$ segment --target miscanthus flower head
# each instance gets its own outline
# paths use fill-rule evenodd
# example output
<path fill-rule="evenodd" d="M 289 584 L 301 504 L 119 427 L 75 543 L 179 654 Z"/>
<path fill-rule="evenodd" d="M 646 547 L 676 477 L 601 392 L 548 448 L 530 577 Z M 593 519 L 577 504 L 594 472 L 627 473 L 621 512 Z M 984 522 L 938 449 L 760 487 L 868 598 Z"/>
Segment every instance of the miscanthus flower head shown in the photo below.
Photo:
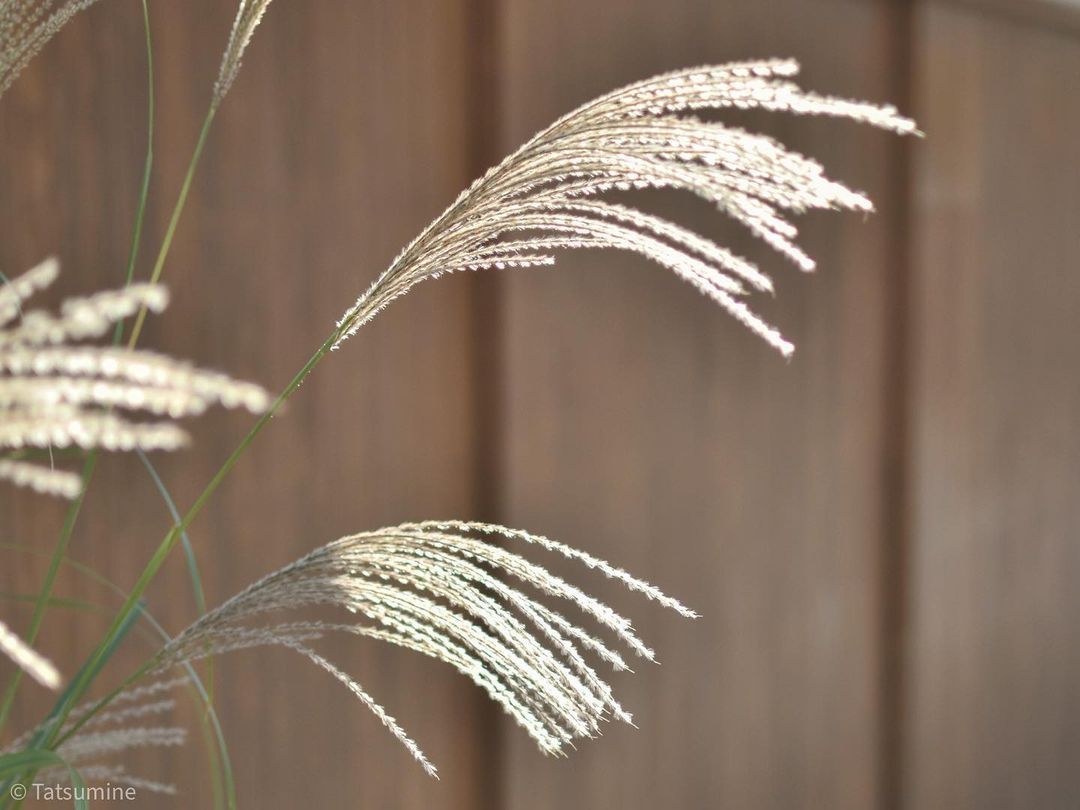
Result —
<path fill-rule="evenodd" d="M 4 0 L 0 5 L 0 96 L 2 96 L 29 62 L 62 27 L 76 14 L 94 4 L 97 0 Z"/>
<path fill-rule="evenodd" d="M 478 684 L 549 754 L 561 754 L 576 738 L 596 736 L 606 719 L 632 720 L 594 664 L 597 659 L 617 670 L 628 669 L 622 653 L 597 636 L 598 630 L 614 637 L 631 652 L 651 660 L 654 652 L 637 636 L 628 618 L 509 547 L 528 544 L 585 565 L 688 618 L 696 614 L 654 587 L 590 555 L 540 536 L 486 524 L 451 521 L 407 524 L 341 538 L 264 577 L 194 623 L 160 652 L 158 670 L 228 651 L 259 646 L 280 646 L 301 654 L 336 678 L 378 717 L 432 776 L 436 770 L 395 719 L 354 679 L 315 650 L 318 640 L 328 634 L 346 634 L 385 641 L 445 661 Z M 315 606 L 342 608 L 358 618 L 352 621 L 280 620 L 280 614 Z"/>
<path fill-rule="evenodd" d="M 339 321 L 338 344 L 420 281 L 463 270 L 527 268 L 554 264 L 559 250 L 613 248 L 640 254 L 684 279 L 786 356 L 795 348 L 775 329 L 757 316 L 746 302 L 749 292 L 773 290 L 773 281 L 753 263 L 706 238 L 662 218 L 603 198 L 607 192 L 667 188 L 685 190 L 705 199 L 806 271 L 815 264 L 794 242 L 798 232 L 787 216 L 812 209 L 871 211 L 867 197 L 825 176 L 822 166 L 770 138 L 693 115 L 698 111 L 744 109 L 839 117 L 904 134 L 916 132 L 913 122 L 890 107 L 807 93 L 791 81 L 799 67 L 793 60 L 768 60 L 680 70 L 633 84 L 589 102 L 547 127 L 477 181 L 406 247 Z"/>
<path fill-rule="evenodd" d="M 25 308 L 31 295 L 54 282 L 60 266 L 49 258 L 20 277 L 0 285 L 0 478 L 44 493 L 74 498 L 79 492 L 79 477 L 45 462 L 54 448 L 100 449 L 109 451 L 172 450 L 184 445 L 188 437 L 175 420 L 201 413 L 213 405 L 262 412 L 269 400 L 263 388 L 154 353 L 111 346 L 87 345 L 82 342 L 100 337 L 144 306 L 159 313 L 169 300 L 163 286 L 140 284 L 62 302 L 58 313 Z"/>
<path fill-rule="evenodd" d="M 116 697 L 108 710 L 86 717 L 93 701 L 78 706 L 61 729 L 62 734 L 72 733 L 56 748 L 66 767 L 47 768 L 38 775 L 39 783 L 50 785 L 66 785 L 70 783 L 75 770 L 86 784 L 102 783 L 131 787 L 140 792 L 174 795 L 176 787 L 131 772 L 115 758 L 139 749 L 165 749 L 178 747 L 186 743 L 187 731 L 183 727 L 164 724 L 178 704 L 172 694 L 176 689 L 189 683 L 188 675 L 174 678 L 157 680 L 125 690 Z M 12 740 L 0 753 L 11 753 L 26 747 L 41 727 L 36 727 Z M 76 721 L 83 724 L 75 729 Z"/>

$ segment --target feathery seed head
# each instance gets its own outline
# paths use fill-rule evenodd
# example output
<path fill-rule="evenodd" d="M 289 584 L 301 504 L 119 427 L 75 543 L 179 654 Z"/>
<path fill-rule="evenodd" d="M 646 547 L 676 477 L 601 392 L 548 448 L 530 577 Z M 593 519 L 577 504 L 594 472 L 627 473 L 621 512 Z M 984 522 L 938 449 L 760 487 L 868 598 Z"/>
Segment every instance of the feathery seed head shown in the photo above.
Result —
<path fill-rule="evenodd" d="M 59 689 L 62 679 L 56 668 L 50 661 L 34 650 L 12 631 L 4 622 L 0 620 L 0 653 L 4 654 L 40 684 L 52 690 Z"/>
<path fill-rule="evenodd" d="M 531 544 L 577 561 L 688 617 L 694 613 L 650 585 L 589 555 L 543 537 L 486 524 L 452 521 L 408 524 L 341 538 L 270 574 L 196 621 L 160 652 L 158 670 L 210 655 L 255 646 L 276 645 L 297 651 L 340 681 L 367 705 L 433 776 L 436 771 L 398 724 L 356 681 L 312 649 L 311 644 L 327 633 L 344 633 L 378 639 L 446 661 L 479 685 L 550 754 L 559 754 L 578 737 L 597 735 L 605 718 L 632 721 L 586 656 L 594 655 L 621 671 L 627 668 L 623 658 L 589 630 L 538 598 L 567 602 L 639 655 L 652 659 L 653 653 L 636 635 L 629 620 L 573 585 L 492 540 Z M 318 621 L 267 624 L 267 615 L 312 606 L 341 607 L 361 618 L 359 622 L 334 624 Z"/>
<path fill-rule="evenodd" d="M 0 97 L 4 94 L 28 63 L 61 28 L 76 14 L 94 4 L 97 0 L 7 0 L 0 5 Z"/>
<path fill-rule="evenodd" d="M 0 478 L 42 493 L 76 498 L 81 481 L 74 473 L 34 463 L 12 455 L 69 447 L 117 451 L 175 449 L 186 443 L 187 436 L 172 420 L 200 414 L 212 405 L 262 412 L 270 403 L 262 388 L 155 354 L 112 347 L 77 345 L 77 341 L 99 337 L 144 306 L 157 313 L 167 305 L 167 292 L 158 285 L 137 285 L 64 301 L 58 314 L 23 308 L 28 298 L 54 281 L 59 270 L 55 259 L 48 259 L 19 278 L 0 285 Z M 164 421 L 134 422 L 125 413 L 149 414 Z"/>
<path fill-rule="evenodd" d="M 225 97 L 234 82 L 242 64 L 242 58 L 271 0 L 240 0 L 237 12 L 213 91 L 213 107 L 217 107 Z"/>
<path fill-rule="evenodd" d="M 102 761 L 107 758 L 139 748 L 170 748 L 185 744 L 187 733 L 181 726 L 145 725 L 148 720 L 168 714 L 177 706 L 170 693 L 189 682 L 187 675 L 176 678 L 157 680 L 121 691 L 111 702 L 111 708 L 89 715 L 98 702 L 91 700 L 76 707 L 60 730 L 62 737 L 72 733 L 56 750 L 69 767 L 44 769 L 37 778 L 48 784 L 69 784 L 71 777 L 70 767 L 75 767 L 86 783 L 108 783 L 127 786 L 151 793 L 176 794 L 176 787 L 130 774 L 123 766 Z M 25 732 L 0 750 L 0 755 L 24 749 L 43 728 L 43 724 Z"/>
<path fill-rule="evenodd" d="M 696 110 L 755 109 L 846 118 L 903 134 L 916 133 L 914 124 L 893 108 L 806 93 L 788 80 L 799 71 L 793 60 L 766 60 L 676 71 L 633 84 L 588 103 L 550 125 L 478 180 L 412 242 L 339 320 L 336 347 L 383 308 L 423 280 L 462 270 L 533 267 L 554 264 L 556 250 L 583 248 L 610 248 L 635 252 L 676 273 L 787 357 L 795 347 L 755 314 L 743 300 L 749 289 L 772 291 L 772 281 L 752 263 L 705 238 L 661 218 L 602 199 L 604 192 L 657 188 L 679 188 L 705 198 L 806 271 L 815 264 L 794 242 L 797 232 L 784 215 L 814 209 L 872 210 L 869 199 L 824 176 L 822 166 L 767 137 L 692 117 Z"/>

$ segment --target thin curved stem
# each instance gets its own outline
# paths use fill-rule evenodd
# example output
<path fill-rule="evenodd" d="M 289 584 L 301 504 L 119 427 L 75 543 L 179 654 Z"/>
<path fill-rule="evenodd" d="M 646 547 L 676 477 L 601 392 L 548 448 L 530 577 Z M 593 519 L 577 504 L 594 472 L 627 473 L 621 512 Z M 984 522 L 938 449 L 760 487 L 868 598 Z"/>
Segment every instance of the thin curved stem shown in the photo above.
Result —
<path fill-rule="evenodd" d="M 72 686 L 55 710 L 57 718 L 52 729 L 40 743 L 42 747 L 51 748 L 58 744 L 58 733 L 77 701 L 88 689 L 96 671 L 112 646 L 121 636 L 134 611 L 139 609 L 140 599 L 184 532 L 198 515 L 256 437 L 278 412 L 282 406 L 300 386 L 314 368 L 330 351 L 341 333 L 336 328 L 277 397 L 268 410 L 260 417 L 226 460 L 179 522 L 168 531 L 139 577 L 103 639 L 81 670 Z M 88 719 L 105 706 L 125 688 L 151 669 L 155 659 L 151 659 L 145 663 L 116 690 L 97 703 L 84 717 Z"/>
<path fill-rule="evenodd" d="M 59 570 L 60 563 L 66 554 L 76 521 L 80 513 L 85 497 L 87 486 L 96 466 L 98 456 L 96 452 L 91 452 L 87 458 L 82 471 L 82 485 L 78 496 L 69 507 L 62 529 L 34 607 L 30 627 L 26 635 L 27 644 L 32 645 L 36 640 L 45 616 Z M 17 668 L 8 684 L 0 710 L 0 730 L 5 725 L 15 700 L 22 677 L 23 671 Z"/>
<path fill-rule="evenodd" d="M 224 794 L 224 801 L 229 810 L 236 810 L 237 805 L 235 784 L 230 757 L 222 728 L 210 695 L 198 673 L 189 661 L 182 664 L 190 679 L 190 685 L 196 699 L 200 701 L 205 709 L 201 717 L 208 756 L 211 760 L 215 781 L 215 803 L 219 789 L 216 783 L 221 782 L 220 792 Z M 71 567 L 78 573 L 98 583 L 122 599 L 126 596 L 126 591 L 93 568 L 65 555 L 60 562 Z M 140 604 L 138 608 L 140 617 L 147 622 L 163 643 L 167 644 L 173 639 L 145 606 Z M 44 556 L 50 553 L 9 542 L 0 542 L 0 549 Z M 0 806 L 6 807 L 10 794 L 6 791 L 11 785 L 3 785 L 3 791 L 0 795 Z M 112 614 L 111 609 L 100 605 L 102 612 Z M 68 600 L 52 600 L 58 604 Z M 217 773 L 220 759 L 220 774 Z"/>
<path fill-rule="evenodd" d="M 159 282 L 164 270 L 165 264 L 171 248 L 179 222 L 182 216 L 200 159 L 207 140 L 216 111 L 215 107 L 211 105 L 204 120 L 172 213 L 156 260 L 148 282 L 152 284 Z M 145 303 L 138 312 L 132 332 L 128 341 L 128 348 L 133 350 L 139 338 L 149 310 Z"/>

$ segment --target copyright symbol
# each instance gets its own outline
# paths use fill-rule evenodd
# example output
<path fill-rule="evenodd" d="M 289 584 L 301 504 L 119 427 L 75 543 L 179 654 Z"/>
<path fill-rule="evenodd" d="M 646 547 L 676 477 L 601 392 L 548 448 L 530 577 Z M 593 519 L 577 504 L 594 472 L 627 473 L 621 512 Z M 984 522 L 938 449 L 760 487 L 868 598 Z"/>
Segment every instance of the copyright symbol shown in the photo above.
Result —
<path fill-rule="evenodd" d="M 10 787 L 10 794 L 11 798 L 17 801 L 21 801 L 25 799 L 27 794 L 27 790 L 26 786 L 20 783 L 16 783 Z"/>

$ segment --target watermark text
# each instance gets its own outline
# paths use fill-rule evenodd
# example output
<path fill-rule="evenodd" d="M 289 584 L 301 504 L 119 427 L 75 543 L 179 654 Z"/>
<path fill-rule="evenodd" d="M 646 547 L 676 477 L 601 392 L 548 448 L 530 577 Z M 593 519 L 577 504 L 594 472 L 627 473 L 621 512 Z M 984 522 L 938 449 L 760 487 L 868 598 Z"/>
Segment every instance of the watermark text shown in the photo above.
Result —
<path fill-rule="evenodd" d="M 114 785 L 107 782 L 101 785 L 81 786 L 35 783 L 28 785 L 20 783 L 13 784 L 9 789 L 10 797 L 19 802 L 27 799 L 43 802 L 62 802 L 66 803 L 81 802 L 88 803 L 110 801 L 135 801 L 137 794 L 136 788 L 130 786 Z"/>

